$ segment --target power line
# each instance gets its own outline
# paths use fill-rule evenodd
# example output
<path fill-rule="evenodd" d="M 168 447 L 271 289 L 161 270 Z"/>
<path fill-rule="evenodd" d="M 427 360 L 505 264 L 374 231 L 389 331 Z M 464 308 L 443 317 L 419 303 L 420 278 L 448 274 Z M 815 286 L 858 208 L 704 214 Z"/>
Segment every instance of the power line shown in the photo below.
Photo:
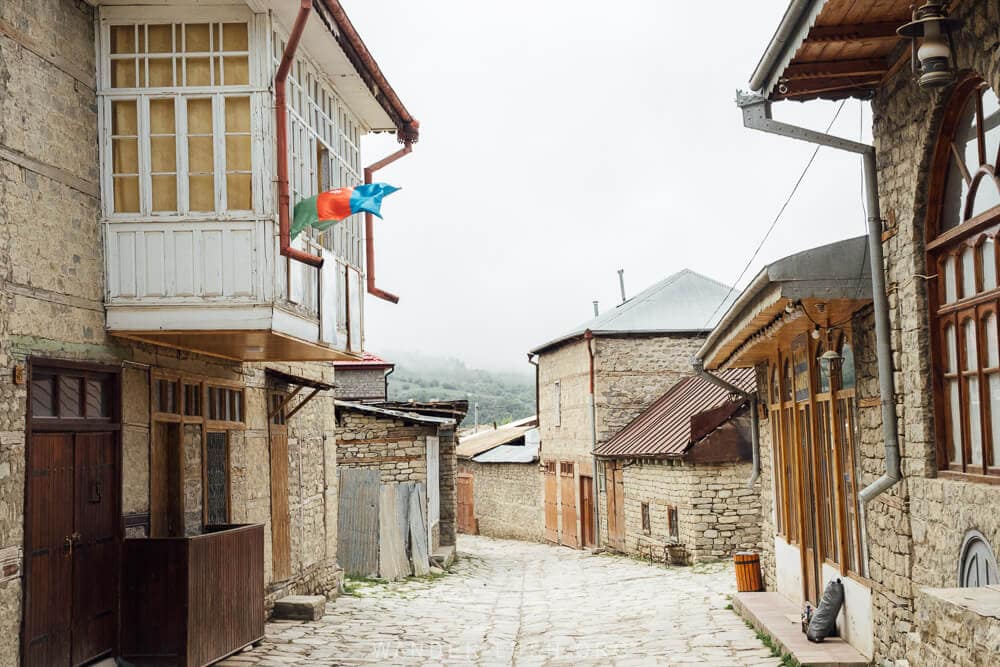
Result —
<path fill-rule="evenodd" d="M 707 319 L 702 329 L 707 329 L 709 324 L 721 308 L 728 300 L 736 286 L 742 279 L 747 271 L 753 263 L 787 208 L 809 170 L 822 146 L 817 145 L 791 190 L 769 227 L 748 261 L 722 300 Z M 826 129 L 827 134 L 837 119 L 847 99 L 841 101 L 834 115 Z"/>

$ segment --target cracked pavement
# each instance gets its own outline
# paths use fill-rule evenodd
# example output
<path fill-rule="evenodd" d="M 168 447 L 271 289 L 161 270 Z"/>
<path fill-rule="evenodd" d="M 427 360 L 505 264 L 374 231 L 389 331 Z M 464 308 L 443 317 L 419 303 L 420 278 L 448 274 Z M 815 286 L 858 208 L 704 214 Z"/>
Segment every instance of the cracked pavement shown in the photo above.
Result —
<path fill-rule="evenodd" d="M 218 663 L 227 667 L 298 665 L 324 666 L 367 664 L 392 665 L 497 665 L 513 666 L 598 665 L 704 665 L 725 667 L 781 664 L 734 612 L 727 608 L 735 581 L 731 564 L 718 563 L 684 567 L 653 565 L 619 556 L 582 552 L 563 547 L 461 535 L 458 546 L 459 558 L 448 574 L 393 583 L 348 580 L 351 592 L 328 604 L 325 616 L 318 622 L 282 621 L 268 622 L 266 639 L 257 647 Z"/>

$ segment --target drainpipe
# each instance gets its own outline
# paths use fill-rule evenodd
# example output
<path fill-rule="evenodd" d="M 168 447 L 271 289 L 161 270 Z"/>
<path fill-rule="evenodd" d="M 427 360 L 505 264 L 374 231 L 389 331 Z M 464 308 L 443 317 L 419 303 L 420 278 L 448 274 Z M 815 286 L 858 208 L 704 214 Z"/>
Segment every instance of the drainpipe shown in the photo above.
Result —
<path fill-rule="evenodd" d="M 584 333 L 584 340 L 586 341 L 589 359 L 589 380 L 588 407 L 590 412 L 592 453 L 593 521 L 595 548 L 600 547 L 599 520 L 599 511 L 598 460 L 596 454 L 597 441 L 595 391 L 595 374 L 593 342 L 594 338 L 591 330 L 587 329 Z"/>
<path fill-rule="evenodd" d="M 290 203 L 288 165 L 286 82 L 300 39 L 312 8 L 312 0 L 300 0 L 300 7 L 287 41 L 286 46 L 274 79 L 276 129 L 277 177 L 280 255 L 317 268 L 323 267 L 323 258 L 291 247 L 289 215 Z"/>
<path fill-rule="evenodd" d="M 398 303 L 399 297 L 376 287 L 375 282 L 374 224 L 374 215 L 366 211 L 365 216 L 366 276 L 368 293 L 376 297 L 394 304 Z M 404 147 L 364 169 L 364 182 L 370 185 L 374 173 L 412 152 L 412 140 L 408 134 L 403 138 Z M 415 129 L 419 127 L 419 123 L 415 119 L 409 123 Z"/>
<path fill-rule="evenodd" d="M 388 371 L 384 373 L 384 400 L 389 401 L 388 391 L 389 393 L 389 376 L 393 374 L 395 370 L 395 365 L 393 365 Z"/>
<path fill-rule="evenodd" d="M 871 267 L 881 409 L 886 469 L 883 476 L 859 492 L 862 515 L 868 503 L 898 482 L 901 478 L 896 406 L 893 378 L 889 312 L 885 284 L 882 242 L 882 224 L 877 187 L 876 158 L 874 146 L 837 137 L 824 133 L 772 120 L 770 110 L 770 102 L 755 93 L 745 94 L 737 92 L 737 105 L 742 109 L 745 127 L 859 154 L 863 157 L 866 203 L 868 210 L 868 238 Z"/>
<path fill-rule="evenodd" d="M 535 400 L 536 414 L 536 421 L 540 426 L 539 397 L 540 399 L 539 378 L 539 364 L 537 360 L 537 356 L 529 352 L 527 354 L 528 362 L 535 366 L 536 402 Z"/>
<path fill-rule="evenodd" d="M 695 356 L 692 360 L 692 365 L 697 375 L 707 381 L 745 399 L 750 401 L 751 417 L 752 470 L 751 476 L 748 481 L 747 487 L 752 488 L 760 477 L 760 454 L 759 431 L 758 396 L 756 392 L 752 394 L 744 391 L 730 383 L 704 369 L 703 361 Z"/>

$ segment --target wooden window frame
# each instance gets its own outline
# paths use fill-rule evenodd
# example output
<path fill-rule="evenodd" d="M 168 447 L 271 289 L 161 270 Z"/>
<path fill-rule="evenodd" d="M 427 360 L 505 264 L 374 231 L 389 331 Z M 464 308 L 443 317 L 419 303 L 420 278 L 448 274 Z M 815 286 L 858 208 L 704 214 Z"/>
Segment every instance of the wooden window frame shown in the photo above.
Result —
<path fill-rule="evenodd" d="M 561 426 L 561 380 L 557 380 L 553 382 L 554 405 L 554 416 L 553 425 L 557 427 Z"/>
<path fill-rule="evenodd" d="M 994 179 L 994 186 L 1000 186 L 1000 155 L 987 155 L 983 127 L 983 95 L 989 85 L 975 73 L 968 73 L 955 85 L 945 110 L 932 156 L 926 225 L 926 262 L 936 275 L 928 293 L 929 321 L 938 472 L 938 476 L 1000 484 L 1000 466 L 991 464 L 1000 444 L 993 442 L 992 418 L 1000 418 L 991 412 L 989 380 L 1000 368 L 988 366 L 987 333 L 984 328 L 988 315 L 1000 316 L 1000 284 L 987 288 L 985 262 L 992 260 L 992 276 L 1000 278 L 1000 254 L 997 250 L 1000 234 L 1000 205 L 973 216 L 976 195 L 985 179 Z M 979 169 L 973 174 L 959 157 L 955 141 L 966 107 L 974 96 Z M 950 222 L 945 220 L 946 189 L 953 159 L 957 163 L 967 190 L 956 224 L 945 229 Z M 971 253 L 974 264 L 974 293 L 970 294 L 964 285 L 962 260 L 965 253 Z M 973 401 L 969 394 L 970 380 L 975 380 L 978 405 L 979 442 L 973 442 Z M 949 350 L 946 332 L 949 326 L 954 327 L 957 369 L 950 369 Z M 973 323 L 976 347 L 971 365 L 964 326 L 970 319 Z M 949 385 L 957 381 L 959 415 L 953 414 Z M 984 257 L 988 240 L 993 250 L 993 258 Z M 954 298 L 949 298 L 948 286 L 951 281 L 955 287 Z M 980 462 L 973 463 L 973 449 Z M 953 442 L 956 434 L 962 442 Z"/>
<path fill-rule="evenodd" d="M 679 542 L 680 538 L 679 529 L 679 517 L 678 508 L 673 505 L 667 505 L 667 533 L 668 537 L 671 542 Z"/>
<path fill-rule="evenodd" d="M 642 530 L 645 535 L 650 535 L 651 533 L 650 506 L 648 502 L 642 502 L 640 507 L 641 517 L 641 524 Z"/>

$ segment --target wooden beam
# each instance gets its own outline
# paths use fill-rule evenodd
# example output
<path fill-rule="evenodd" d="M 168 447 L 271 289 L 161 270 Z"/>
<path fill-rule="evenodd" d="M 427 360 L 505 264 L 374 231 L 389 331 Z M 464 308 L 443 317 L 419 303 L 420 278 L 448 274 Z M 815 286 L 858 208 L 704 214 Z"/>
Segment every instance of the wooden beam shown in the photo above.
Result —
<path fill-rule="evenodd" d="M 789 65 L 785 70 L 783 78 L 788 80 L 819 79 L 882 76 L 889 70 L 889 65 L 884 58 L 863 58 L 862 59 L 804 62 Z"/>
<path fill-rule="evenodd" d="M 840 99 L 854 96 L 863 97 L 872 90 L 878 87 L 880 81 L 880 77 L 862 77 L 858 79 L 833 79 L 809 80 L 789 83 L 784 93 L 776 91 L 772 98 L 776 100 L 785 99 L 793 99 L 800 100 L 821 97 L 825 99 Z"/>
<path fill-rule="evenodd" d="M 312 392 L 305 397 L 301 402 L 286 415 L 286 421 L 290 420 L 295 414 L 299 411 L 314 397 L 323 389 L 319 388 L 314 388 Z"/>
<path fill-rule="evenodd" d="M 833 43 L 885 39 L 900 39 L 896 31 L 903 23 L 891 22 L 871 23 L 824 26 L 815 26 L 810 30 L 806 39 L 806 43 Z"/>

